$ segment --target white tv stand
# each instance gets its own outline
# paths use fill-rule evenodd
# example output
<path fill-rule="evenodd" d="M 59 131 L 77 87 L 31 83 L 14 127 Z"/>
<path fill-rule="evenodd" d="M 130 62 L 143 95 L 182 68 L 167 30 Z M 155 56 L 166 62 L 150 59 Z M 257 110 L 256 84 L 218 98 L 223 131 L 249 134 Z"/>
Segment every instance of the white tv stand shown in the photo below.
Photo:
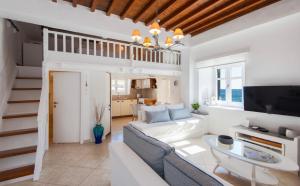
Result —
<path fill-rule="evenodd" d="M 300 155 L 299 151 L 300 145 L 300 136 L 297 137 L 293 139 L 291 139 L 284 137 L 277 135 L 279 134 L 268 132 L 266 133 L 262 132 L 243 126 L 239 125 L 241 126 L 235 126 L 231 128 L 230 129 L 230 134 L 233 138 L 252 143 L 272 150 L 281 154 L 293 160 L 298 163 L 299 167 L 300 165 Z"/>

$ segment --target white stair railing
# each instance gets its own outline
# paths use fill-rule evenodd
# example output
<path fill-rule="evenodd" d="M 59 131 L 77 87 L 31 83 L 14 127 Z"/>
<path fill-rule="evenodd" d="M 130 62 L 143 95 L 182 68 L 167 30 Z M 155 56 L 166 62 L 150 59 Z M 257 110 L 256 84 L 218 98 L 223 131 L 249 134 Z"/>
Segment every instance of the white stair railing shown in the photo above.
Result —
<path fill-rule="evenodd" d="M 47 142 L 48 134 L 47 136 L 48 116 L 48 92 L 47 75 L 46 70 L 44 65 L 42 68 L 42 86 L 39 105 L 38 112 L 37 120 L 38 128 L 38 138 L 37 149 L 36 153 L 35 166 L 33 178 L 35 181 L 39 179 L 42 169 L 43 159 L 47 146 L 46 147 Z M 43 49 L 45 54 L 47 47 L 46 48 L 45 44 Z M 47 38 L 44 34 L 44 40 Z"/>
<path fill-rule="evenodd" d="M 38 180 L 39 179 L 42 168 L 43 157 L 46 149 L 46 147 L 45 145 L 47 136 L 46 131 L 47 131 L 46 128 L 48 121 L 48 94 L 47 83 L 45 82 L 45 78 L 43 77 L 42 91 L 41 92 L 40 101 L 39 106 L 37 119 L 38 127 L 38 139 L 36 156 L 35 165 L 34 176 L 34 180 Z"/>
<path fill-rule="evenodd" d="M 92 56 L 111 58 L 129 60 L 133 62 L 144 62 L 155 63 L 168 64 L 180 66 L 181 64 L 180 59 L 181 54 L 180 51 L 170 50 L 163 50 L 157 51 L 152 48 L 146 48 L 142 46 L 132 45 L 131 43 L 112 40 L 97 38 L 90 37 L 74 34 L 59 31 L 49 30 L 46 28 L 44 28 L 44 43 L 47 49 L 46 52 L 53 52 L 71 54 L 77 55 Z M 44 54 L 45 58 L 48 54 Z"/>

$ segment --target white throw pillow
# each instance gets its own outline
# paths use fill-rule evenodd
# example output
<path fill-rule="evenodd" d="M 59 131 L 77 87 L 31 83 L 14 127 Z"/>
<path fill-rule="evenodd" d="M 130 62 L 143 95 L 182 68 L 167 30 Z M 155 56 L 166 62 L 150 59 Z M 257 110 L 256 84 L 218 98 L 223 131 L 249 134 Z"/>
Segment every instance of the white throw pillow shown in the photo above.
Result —
<path fill-rule="evenodd" d="M 183 109 L 184 108 L 184 104 L 182 103 L 178 103 L 180 104 L 170 104 L 165 106 L 169 109 Z"/>
<path fill-rule="evenodd" d="M 162 111 L 166 109 L 165 105 L 164 105 L 148 106 L 145 105 L 141 106 L 141 113 L 142 111 L 141 117 L 142 121 L 146 121 L 146 116 L 145 111 L 151 112 L 156 111 Z"/>

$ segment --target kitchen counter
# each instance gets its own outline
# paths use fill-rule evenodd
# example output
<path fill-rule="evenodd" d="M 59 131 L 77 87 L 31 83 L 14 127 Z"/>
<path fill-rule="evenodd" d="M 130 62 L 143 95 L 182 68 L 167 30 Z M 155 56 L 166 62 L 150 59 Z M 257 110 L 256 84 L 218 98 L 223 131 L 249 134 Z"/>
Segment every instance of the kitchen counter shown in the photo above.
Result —
<path fill-rule="evenodd" d="M 129 100 L 137 100 L 137 98 L 112 98 L 112 101 L 116 101 Z"/>

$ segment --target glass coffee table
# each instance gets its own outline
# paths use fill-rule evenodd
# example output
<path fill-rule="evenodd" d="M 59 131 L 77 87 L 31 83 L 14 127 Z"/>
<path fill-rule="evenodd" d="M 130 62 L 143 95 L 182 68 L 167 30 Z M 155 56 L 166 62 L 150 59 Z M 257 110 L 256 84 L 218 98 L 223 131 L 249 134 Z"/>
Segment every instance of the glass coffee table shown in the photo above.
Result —
<path fill-rule="evenodd" d="M 299 170 L 299 166 L 293 161 L 288 158 L 283 156 L 280 154 L 266 148 L 246 142 L 238 140 L 234 140 L 234 143 L 231 145 L 227 145 L 221 144 L 218 140 L 218 136 L 214 135 L 206 136 L 205 135 L 204 139 L 210 147 L 211 152 L 217 162 L 214 172 L 220 166 L 226 169 L 231 173 L 231 172 L 251 181 L 251 186 L 255 186 L 257 183 L 271 185 L 278 185 L 278 179 L 268 171 L 271 169 L 285 171 L 295 172 Z"/>

